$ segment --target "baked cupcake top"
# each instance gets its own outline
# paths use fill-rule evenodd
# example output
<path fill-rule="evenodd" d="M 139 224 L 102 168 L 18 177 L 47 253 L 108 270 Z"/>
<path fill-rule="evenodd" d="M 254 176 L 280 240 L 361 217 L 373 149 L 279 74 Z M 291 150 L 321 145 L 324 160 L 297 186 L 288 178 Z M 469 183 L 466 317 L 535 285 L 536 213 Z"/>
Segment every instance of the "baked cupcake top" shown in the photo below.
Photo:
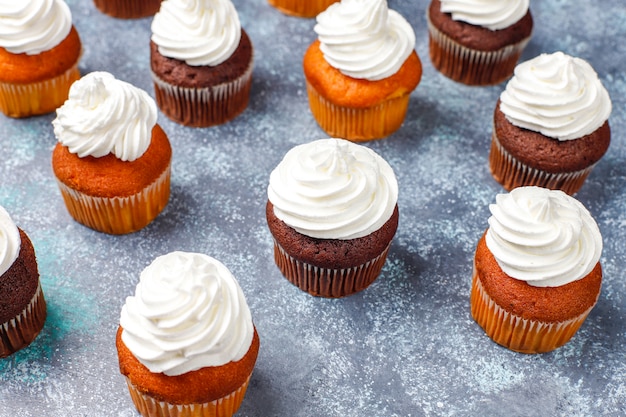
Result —
<path fill-rule="evenodd" d="M 62 42 L 68 35 L 72 27 L 72 16 L 68 5 L 62 0 L 0 0 L 0 46 L 14 54 L 25 53 L 29 55 L 35 55 L 53 48 Z"/>
<path fill-rule="evenodd" d="M 592 133 L 599 128 L 607 121 L 612 109 L 612 104 L 608 93 L 590 64 L 580 58 L 572 57 L 561 52 L 557 52 L 550 54 L 542 54 L 530 60 L 517 65 L 513 77 L 507 84 L 500 97 L 500 109 L 510 123 L 518 127 L 538 132 L 546 136 L 563 141 L 577 139 Z"/>
<path fill-rule="evenodd" d="M 164 0 L 154 18 L 151 26 L 152 34 L 151 40 L 157 45 L 159 53 L 166 57 L 173 58 L 183 61 L 192 66 L 216 66 L 227 60 L 238 47 L 241 36 L 241 28 L 238 14 L 231 0 Z"/>
<path fill-rule="evenodd" d="M 501 269 L 510 277 L 525 281 L 530 285 L 540 287 L 558 287 L 583 278 L 593 270 L 600 258 L 602 247 L 602 239 L 598 226 L 586 208 L 579 201 L 559 190 L 552 190 L 533 186 L 514 188 L 510 193 L 497 195 L 495 204 L 489 206 L 492 216 L 488 219 L 489 227 L 486 233 L 486 243 Z"/>
<path fill-rule="evenodd" d="M 314 28 L 320 42 L 320 48 L 326 61 L 345 75 L 355 78 L 373 81 L 384 79 L 396 73 L 414 50 L 415 44 L 415 34 L 410 24 L 398 12 L 388 9 L 387 0 L 343 0 L 338 3 L 334 3 L 316 17 L 317 23 Z"/>
<path fill-rule="evenodd" d="M 213 367 L 240 360 L 247 352 L 252 342 L 254 331 L 251 315 L 241 288 L 229 270 L 220 261 L 203 254 L 176 251 L 156 258 L 141 274 L 134 296 L 127 297 L 126 302 L 121 311 L 120 324 L 123 329 L 122 340 L 135 357 L 153 373 L 163 373 L 169 376 L 179 375 L 207 367 Z"/>
<path fill-rule="evenodd" d="M 4 207 L 0 206 L 0 277 L 13 265 L 19 254 L 21 245 L 21 241 L 19 231 L 17 227 Z"/>
<path fill-rule="evenodd" d="M 493 31 L 503 29 L 511 26 L 520 20 L 527 14 L 529 7 L 529 0 L 441 0 L 441 12 L 450 14 L 453 20 L 460 21 L 474 25 L 483 27 Z"/>
<path fill-rule="evenodd" d="M 102 157 L 111 153 L 123 161 L 134 161 L 145 153 L 151 142 L 152 130 L 157 120 L 157 109 L 155 101 L 144 91 L 126 82 L 116 79 L 112 74 L 105 72 L 92 72 L 73 83 L 70 89 L 68 100 L 56 111 L 57 117 L 52 122 L 55 134 L 59 142 L 81 158 L 88 156 Z"/>
<path fill-rule="evenodd" d="M 303 235 L 323 239 L 354 239 L 368 235 L 379 229 L 389 220 L 395 209 L 398 197 L 398 184 L 393 170 L 385 160 L 369 148 L 346 140 L 332 138 L 319 140 L 297 146 L 289 150 L 277 167 L 271 172 L 268 189 L 268 199 L 273 204 L 276 217 Z"/>

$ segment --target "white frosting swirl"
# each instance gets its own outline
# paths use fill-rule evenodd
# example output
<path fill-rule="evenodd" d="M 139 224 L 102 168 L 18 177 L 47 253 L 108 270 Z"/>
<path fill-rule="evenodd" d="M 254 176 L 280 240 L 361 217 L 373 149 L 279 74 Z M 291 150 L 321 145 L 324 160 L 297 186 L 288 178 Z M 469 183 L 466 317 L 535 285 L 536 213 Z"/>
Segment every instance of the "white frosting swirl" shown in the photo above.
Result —
<path fill-rule="evenodd" d="M 0 205 L 0 276 L 4 274 L 13 264 L 18 257 L 21 245 L 21 241 L 18 228 L 14 223 L 6 210 Z"/>
<path fill-rule="evenodd" d="M 155 101 L 144 91 L 128 83 L 116 79 L 108 72 L 91 72 L 72 84 L 67 101 L 56 110 L 57 116 L 53 122 L 54 132 L 60 143 L 68 147 L 69 151 L 82 158 L 86 156 L 101 157 L 112 153 L 122 161 L 133 161 L 143 155 L 151 143 L 152 130 L 157 120 L 157 109 Z"/>
<path fill-rule="evenodd" d="M 529 0 L 441 0 L 441 12 L 446 13 L 450 13 L 453 20 L 465 22 L 476 26 L 480 26 L 493 31 L 508 28 L 520 20 L 527 14 L 529 7 Z"/>
<path fill-rule="evenodd" d="M 347 76 L 374 81 L 386 78 L 396 73 L 414 50 L 415 42 L 415 34 L 410 24 L 398 12 L 388 9 L 387 0 L 344 0 L 333 4 L 317 16 L 314 29 L 318 36 L 322 53 L 329 64 Z"/>
<path fill-rule="evenodd" d="M 179 375 L 206 367 L 219 366 L 242 359 L 251 346 L 254 330 L 251 314 L 240 286 L 227 268 L 220 261 L 203 254 L 177 251 L 158 257 L 142 272 L 134 296 L 127 297 L 126 302 L 121 311 L 120 324 L 123 329 L 122 340 L 135 357 L 153 373 L 163 373 L 169 376 Z"/>
<path fill-rule="evenodd" d="M 25 53 L 29 55 L 34 55 L 52 49 L 63 41 L 70 32 L 72 25 L 72 15 L 68 6 L 63 0 L 0 0 L 0 47 L 5 48 L 8 52 L 16 54 Z"/>
<path fill-rule="evenodd" d="M 591 133 L 603 125 L 611 113 L 612 105 L 609 95 L 590 64 L 579 58 L 572 57 L 560 52 L 549 54 L 543 54 L 520 64 L 515 69 L 514 76 L 507 84 L 500 97 L 501 102 L 500 109 L 513 125 L 534 131 L 559 140 L 570 140 L 580 138 Z"/>
<path fill-rule="evenodd" d="M 385 224 L 393 214 L 398 199 L 398 184 L 393 170 L 385 160 L 369 148 L 341 139 L 322 139 L 292 148 L 270 175 L 268 190 L 268 199 L 273 204 L 275 216 L 300 233 L 314 238 L 331 239 L 352 239 L 365 236 L 377 230 Z"/>
<path fill-rule="evenodd" d="M 241 28 L 238 14 L 231 0 L 164 0 L 161 5 L 160 11 L 155 14 L 152 24 L 152 39 L 158 47 L 159 52 L 164 56 L 181 60 L 192 66 L 216 66 L 227 60 L 234 52 L 239 44 L 241 36 Z"/>
<path fill-rule="evenodd" d="M 556 287 L 581 279 L 591 272 L 601 257 L 602 239 L 597 225 L 586 208 L 579 201 L 559 190 L 551 190 L 539 187 L 530 186 L 517 188 L 506 194 L 499 194 L 496 198 L 496 203 L 489 206 L 492 215 L 489 219 L 489 228 L 486 235 L 486 243 L 499 265 L 505 273 L 513 278 L 525 281 L 531 285 L 539 287 Z"/>

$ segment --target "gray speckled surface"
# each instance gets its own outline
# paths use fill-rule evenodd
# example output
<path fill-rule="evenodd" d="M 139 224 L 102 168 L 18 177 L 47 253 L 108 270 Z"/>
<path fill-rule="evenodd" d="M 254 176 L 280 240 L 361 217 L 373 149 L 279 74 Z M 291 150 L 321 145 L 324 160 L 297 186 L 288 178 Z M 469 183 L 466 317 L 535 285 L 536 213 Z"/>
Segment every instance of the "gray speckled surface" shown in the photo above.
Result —
<path fill-rule="evenodd" d="M 400 226 L 381 276 L 369 289 L 348 298 L 335 300 L 313 298 L 287 283 L 273 263 L 271 238 L 264 220 L 267 181 L 271 170 L 291 146 L 326 136 L 316 125 L 308 109 L 301 66 L 303 51 L 314 38 L 313 20 L 285 17 L 262 0 L 234 0 L 243 25 L 255 45 L 256 62 L 250 108 L 227 125 L 204 129 L 181 128 L 160 114 L 159 122 L 169 135 L 174 151 L 171 201 L 162 214 L 144 230 L 127 236 L 107 236 L 78 225 L 67 214 L 50 168 L 50 154 L 55 142 L 50 123 L 53 115 L 14 121 L 0 115 L 0 202 L 34 241 L 50 315 L 41 334 L 31 346 L 0 362 L 0 416 L 137 416 L 117 366 L 114 336 L 124 298 L 133 293 L 140 271 L 157 256 L 173 250 L 201 251 L 219 259 L 232 270 L 245 291 L 263 346 L 239 416 L 272 416 L 613 416 L 626 414 L 626 288 L 624 283 L 626 222 L 625 108 L 626 86 L 626 12 L 622 0 L 584 1 L 541 0 L 531 4 L 536 30 L 523 59 L 558 50 L 587 59 L 593 64 L 613 99 L 612 145 L 577 196 L 598 220 L 605 244 L 602 260 L 605 276 L 600 301 L 569 344 L 551 353 L 532 356 L 511 352 L 493 343 L 473 321 L 469 313 L 471 263 L 476 241 L 487 226 L 488 205 L 502 189 L 490 176 L 487 163 L 493 105 L 504 85 L 485 88 L 466 87 L 452 82 L 435 72 L 428 59 L 425 17 L 426 0 L 389 0 L 413 24 L 417 37 L 416 49 L 424 64 L 423 81 L 413 93 L 405 125 L 388 139 L 366 144 L 390 161 L 400 182 Z M 122 22 L 100 14 L 88 0 L 68 1 L 84 45 L 81 72 L 105 70 L 153 94 L 148 68 L 149 19 Z"/>

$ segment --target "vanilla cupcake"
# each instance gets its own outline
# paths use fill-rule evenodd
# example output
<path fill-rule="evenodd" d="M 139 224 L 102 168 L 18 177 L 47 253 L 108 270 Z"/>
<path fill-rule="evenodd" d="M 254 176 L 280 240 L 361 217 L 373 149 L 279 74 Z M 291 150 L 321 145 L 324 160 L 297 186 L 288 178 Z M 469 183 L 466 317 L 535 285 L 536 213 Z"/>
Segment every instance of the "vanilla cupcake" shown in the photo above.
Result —
<path fill-rule="evenodd" d="M 258 355 L 259 338 L 242 290 L 230 271 L 221 262 L 204 254 L 181 252 L 173 252 L 156 258 L 141 274 L 134 296 L 128 297 L 121 311 L 120 324 L 116 338 L 120 372 L 125 376 L 131 397 L 138 411 L 145 417 L 169 416 L 230 417 L 237 411 L 243 399 Z"/>
<path fill-rule="evenodd" d="M 269 4 L 284 13 L 291 16 L 307 18 L 314 17 L 318 14 L 326 9 L 329 5 L 340 0 L 268 0 Z"/>
<path fill-rule="evenodd" d="M 247 34 L 241 27 L 237 11 L 230 0 L 165 0 L 152 22 L 152 35 L 150 45 L 150 63 L 157 104 L 166 116 L 183 125 L 197 127 L 205 127 L 224 123 L 234 118 L 246 109 L 249 101 L 253 67 L 253 46 Z"/>
<path fill-rule="evenodd" d="M 72 21 L 71 11 L 63 0 L 5 0 L 0 2 L 0 111 L 11 117 L 24 117 L 52 112 L 67 99 L 70 85 L 80 77 L 78 64 L 82 50 L 82 44 Z"/>
<path fill-rule="evenodd" d="M 314 28 L 318 36 L 305 53 L 303 67 L 311 112 L 322 129 L 330 136 L 356 141 L 363 141 L 384 138 L 399 129 L 405 118 L 411 92 L 417 87 L 422 75 L 421 62 L 415 50 L 415 34 L 410 24 L 398 12 L 388 9 L 386 0 L 344 0 L 330 6 L 316 17 L 317 23 Z"/>
<path fill-rule="evenodd" d="M 608 150 L 611 134 L 608 119 L 612 109 L 611 99 L 591 65 L 582 59 L 569 56 L 561 52 L 550 54 L 544 54 L 518 65 L 515 70 L 515 75 L 507 84 L 495 108 L 490 157 L 490 169 L 495 179 L 508 190 L 519 186 L 532 185 L 562 190 L 571 195 L 579 190 L 595 165 Z"/>
<path fill-rule="evenodd" d="M 72 85 L 69 98 L 57 111 L 57 118 L 52 122 L 58 142 L 53 151 L 52 167 L 68 211 L 75 220 L 95 230 L 112 234 L 122 234 L 137 231 L 149 224 L 163 209 L 169 200 L 170 190 L 170 171 L 172 151 L 168 137 L 157 123 L 157 108 L 153 99 L 144 91 L 105 72 L 93 72 L 83 77 Z"/>
<path fill-rule="evenodd" d="M 16 226 L 7 211 L 0 205 L 0 358 L 4 358 L 29 345 L 37 336 L 43 328 L 47 316 L 46 304 L 42 290 L 34 247 L 25 232 Z"/>
<path fill-rule="evenodd" d="M 327 297 L 343 297 L 365 289 L 378 277 L 384 264 L 398 225 L 398 184 L 393 170 L 383 158 L 367 147 L 340 139 L 322 139 L 291 148 L 270 175 L 266 208 L 266 216 L 269 228 L 274 240 L 274 259 L 285 278 L 304 291 L 316 296 Z"/>
<path fill-rule="evenodd" d="M 478 243 L 474 261 L 473 280 L 470 298 L 471 314 L 476 321 L 494 341 L 512 350 L 527 353 L 539 353 L 551 351 L 567 343 L 583 323 L 599 297 L 602 278 L 602 270 L 599 261 L 602 249 L 602 239 L 597 225 L 586 208 L 578 201 L 561 191 L 532 186 L 517 188 L 507 194 L 497 195 L 495 204 L 490 205 L 489 227 Z"/>

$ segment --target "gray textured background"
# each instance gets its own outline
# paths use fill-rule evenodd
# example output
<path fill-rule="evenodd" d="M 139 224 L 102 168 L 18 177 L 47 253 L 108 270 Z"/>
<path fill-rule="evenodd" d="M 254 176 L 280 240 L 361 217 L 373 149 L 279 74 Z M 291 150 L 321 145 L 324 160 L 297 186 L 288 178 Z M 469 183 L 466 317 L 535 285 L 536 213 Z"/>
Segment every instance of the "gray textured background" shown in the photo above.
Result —
<path fill-rule="evenodd" d="M 54 115 L 12 121 L 0 114 L 0 202 L 30 236 L 36 248 L 49 317 L 39 338 L 28 348 L 0 362 L 0 416 L 136 416 L 118 367 L 114 339 L 123 299 L 133 293 L 140 271 L 157 256 L 175 250 L 205 252 L 228 265 L 244 289 L 262 342 L 260 356 L 239 416 L 461 416 L 466 415 L 551 416 L 613 416 L 626 414 L 625 256 L 626 210 L 625 122 L 626 12 L 622 0 L 541 0 L 531 4 L 536 31 L 522 59 L 558 50 L 590 60 L 613 99 L 613 143 L 577 196 L 592 211 L 604 236 L 604 284 L 598 304 L 570 343 L 551 353 L 532 356 L 511 352 L 491 342 L 469 316 L 469 297 L 472 257 L 476 242 L 487 225 L 488 205 L 502 189 L 489 174 L 487 162 L 493 106 L 504 85 L 482 88 L 461 86 L 436 73 L 429 61 L 425 20 L 426 0 L 389 0 L 390 7 L 400 11 L 413 25 L 417 38 L 416 49 L 424 64 L 423 81 L 413 93 L 406 121 L 399 131 L 387 139 L 366 144 L 388 160 L 400 180 L 400 226 L 381 277 L 366 291 L 342 300 L 316 299 L 298 290 L 282 278 L 272 259 L 272 242 L 263 217 L 269 173 L 291 146 L 324 137 L 308 110 L 301 65 L 303 51 L 314 39 L 314 20 L 286 17 L 260 0 L 234 0 L 243 25 L 254 43 L 256 62 L 250 106 L 238 119 L 219 127 L 195 129 L 178 126 L 160 114 L 159 122 L 168 134 L 174 150 L 171 200 L 162 214 L 144 230 L 127 236 L 108 236 L 74 223 L 65 209 L 50 168 L 50 157 L 55 141 L 50 123 Z M 126 21 L 105 17 L 87 0 L 68 1 L 85 48 L 80 67 L 82 74 L 103 69 L 153 94 L 148 68 L 149 19 Z"/>

